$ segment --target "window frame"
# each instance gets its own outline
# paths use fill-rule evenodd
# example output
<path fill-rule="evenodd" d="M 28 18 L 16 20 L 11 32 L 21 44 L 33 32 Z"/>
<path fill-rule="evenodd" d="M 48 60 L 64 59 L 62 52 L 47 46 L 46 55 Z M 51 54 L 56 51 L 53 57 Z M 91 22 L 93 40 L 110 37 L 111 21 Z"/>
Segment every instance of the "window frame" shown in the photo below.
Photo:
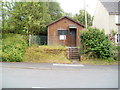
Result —
<path fill-rule="evenodd" d="M 63 29 L 65 30 L 60 29 L 58 30 L 57 31 L 57 32 L 59 36 L 62 35 L 68 35 L 68 31 L 68 30 Z M 60 32 L 61 30 L 61 34 Z M 66 30 L 67 32 L 65 32 Z M 59 33 L 60 33 L 60 34 L 59 35 Z"/>
<path fill-rule="evenodd" d="M 117 34 L 117 41 L 116 39 L 117 43 L 120 43 L 120 34 Z"/>

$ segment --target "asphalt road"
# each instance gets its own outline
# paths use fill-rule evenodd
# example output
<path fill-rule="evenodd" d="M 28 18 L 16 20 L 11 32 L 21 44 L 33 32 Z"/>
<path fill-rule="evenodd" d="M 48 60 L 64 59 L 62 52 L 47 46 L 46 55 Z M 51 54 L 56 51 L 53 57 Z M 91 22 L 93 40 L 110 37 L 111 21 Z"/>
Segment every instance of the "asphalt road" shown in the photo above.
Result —
<path fill-rule="evenodd" d="M 2 66 L 2 71 L 0 68 L 0 72 L 2 72 L 2 88 L 118 88 L 118 66 L 116 65 L 101 66 L 93 65 L 70 65 L 48 64 L 24 63 L 3 63 Z"/>

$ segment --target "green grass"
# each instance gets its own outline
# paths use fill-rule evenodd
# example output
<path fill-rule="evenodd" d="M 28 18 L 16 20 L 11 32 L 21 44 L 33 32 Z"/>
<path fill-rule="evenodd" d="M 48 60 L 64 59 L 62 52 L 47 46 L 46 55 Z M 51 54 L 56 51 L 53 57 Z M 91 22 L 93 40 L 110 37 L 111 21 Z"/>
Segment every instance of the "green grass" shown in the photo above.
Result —
<path fill-rule="evenodd" d="M 98 65 L 118 65 L 118 61 L 116 60 L 108 60 L 96 59 L 84 59 L 80 61 L 80 64 L 85 64 Z"/>
<path fill-rule="evenodd" d="M 24 62 L 29 62 L 44 63 L 67 63 L 67 64 L 71 63 L 70 60 L 67 59 L 64 52 L 60 52 L 54 53 L 46 52 L 47 49 L 48 51 L 53 49 L 53 50 L 57 49 L 58 50 L 66 50 L 66 48 L 62 46 L 32 46 L 28 48 L 27 47 L 26 52 L 24 56 Z"/>

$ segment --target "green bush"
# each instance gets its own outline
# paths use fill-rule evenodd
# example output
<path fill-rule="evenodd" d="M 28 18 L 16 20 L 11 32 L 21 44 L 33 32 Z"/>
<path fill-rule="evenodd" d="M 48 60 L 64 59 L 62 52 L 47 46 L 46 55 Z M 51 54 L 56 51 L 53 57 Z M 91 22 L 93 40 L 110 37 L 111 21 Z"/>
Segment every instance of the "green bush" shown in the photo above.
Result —
<path fill-rule="evenodd" d="M 23 60 L 23 56 L 25 51 L 26 46 L 27 48 L 27 43 L 25 39 L 24 38 L 25 36 L 18 34 L 3 34 L 2 41 L 2 61 L 15 62 L 21 62 Z"/>
<path fill-rule="evenodd" d="M 118 51 L 119 53 L 120 51 L 120 46 L 116 46 L 116 48 Z"/>
<path fill-rule="evenodd" d="M 84 53 L 87 54 L 88 57 L 92 57 L 97 58 L 107 59 L 111 58 L 111 60 L 114 55 L 114 54 L 113 50 L 114 52 L 114 47 L 113 43 L 109 40 L 107 34 L 106 36 L 103 30 L 102 31 L 96 28 L 89 28 L 81 32 L 81 37 L 80 35 L 81 39 L 81 43 Z"/>
<path fill-rule="evenodd" d="M 115 56 L 117 56 L 117 60 L 120 60 L 120 46 L 116 46 L 117 51 L 117 55 Z"/>

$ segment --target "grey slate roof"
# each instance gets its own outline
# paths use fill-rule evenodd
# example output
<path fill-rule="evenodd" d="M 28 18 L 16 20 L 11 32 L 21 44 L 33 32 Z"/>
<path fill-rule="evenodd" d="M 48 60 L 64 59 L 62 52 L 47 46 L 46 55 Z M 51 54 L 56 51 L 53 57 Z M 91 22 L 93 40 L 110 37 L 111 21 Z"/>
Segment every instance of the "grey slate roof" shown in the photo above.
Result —
<path fill-rule="evenodd" d="M 120 0 L 99 0 L 102 2 L 119 2 Z"/>
<path fill-rule="evenodd" d="M 120 14 L 120 10 L 118 9 L 120 6 L 120 0 L 108 0 L 110 1 L 104 0 L 100 0 L 103 5 L 107 10 L 109 13 L 110 14 L 116 14 L 114 15 L 119 14 Z"/>

